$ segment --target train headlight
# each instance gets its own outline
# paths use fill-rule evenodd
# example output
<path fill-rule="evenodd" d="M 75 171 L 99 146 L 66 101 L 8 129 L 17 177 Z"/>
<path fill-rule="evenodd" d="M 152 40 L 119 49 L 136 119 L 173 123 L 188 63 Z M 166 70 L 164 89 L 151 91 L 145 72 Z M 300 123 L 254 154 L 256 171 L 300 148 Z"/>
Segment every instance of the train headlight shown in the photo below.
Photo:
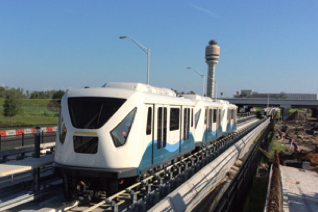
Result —
<path fill-rule="evenodd" d="M 61 143 L 64 143 L 67 131 L 64 120 L 62 114 L 60 119 L 59 126 L 59 138 Z"/>
<path fill-rule="evenodd" d="M 116 147 L 117 147 L 121 146 L 125 144 L 131 128 L 132 123 L 134 119 L 135 114 L 137 109 L 135 107 L 123 120 L 123 121 L 118 124 L 110 133 L 112 137 L 114 143 Z"/>

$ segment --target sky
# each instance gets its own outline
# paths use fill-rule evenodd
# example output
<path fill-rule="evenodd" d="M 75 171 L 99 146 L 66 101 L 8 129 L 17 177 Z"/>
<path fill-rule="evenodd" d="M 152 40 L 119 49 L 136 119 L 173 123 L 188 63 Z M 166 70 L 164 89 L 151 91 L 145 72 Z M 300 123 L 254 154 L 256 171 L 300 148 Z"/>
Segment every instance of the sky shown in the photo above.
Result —
<path fill-rule="evenodd" d="M 178 91 L 202 93 L 202 77 L 193 71 L 185 68 L 190 67 L 203 74 L 207 75 L 207 65 L 205 61 L 205 48 L 210 40 L 216 40 L 220 48 L 220 58 L 216 68 L 215 76 L 217 83 L 216 88 L 219 97 L 222 91 L 224 97 L 233 97 L 237 90 L 248 89 L 262 93 L 318 93 L 318 65 L 317 60 L 318 52 L 318 0 L 194 0 L 68 0 L 14 0 L 0 0 L 0 85 L 32 91 L 38 91 L 82 88 L 86 86 L 99 87 L 108 82 L 137 82 L 146 83 L 147 75 L 147 54 L 129 39 L 119 39 L 120 36 L 129 36 L 150 50 L 150 85 L 174 89 Z"/>

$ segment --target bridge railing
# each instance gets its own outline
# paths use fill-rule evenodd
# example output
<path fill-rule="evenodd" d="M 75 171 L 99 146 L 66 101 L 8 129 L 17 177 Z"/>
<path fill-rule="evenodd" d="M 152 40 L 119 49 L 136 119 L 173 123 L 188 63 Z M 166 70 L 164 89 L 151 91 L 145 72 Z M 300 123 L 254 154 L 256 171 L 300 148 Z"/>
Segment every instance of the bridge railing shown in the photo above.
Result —
<path fill-rule="evenodd" d="M 33 146 L 34 144 L 35 135 L 33 134 L 26 134 L 22 133 L 21 135 L 17 136 L 1 136 L 0 134 L 0 150 L 5 150 L 18 148 L 30 146 Z M 41 143 L 46 143 L 55 142 L 56 136 L 56 132 L 43 132 L 42 130 L 41 135 Z"/>

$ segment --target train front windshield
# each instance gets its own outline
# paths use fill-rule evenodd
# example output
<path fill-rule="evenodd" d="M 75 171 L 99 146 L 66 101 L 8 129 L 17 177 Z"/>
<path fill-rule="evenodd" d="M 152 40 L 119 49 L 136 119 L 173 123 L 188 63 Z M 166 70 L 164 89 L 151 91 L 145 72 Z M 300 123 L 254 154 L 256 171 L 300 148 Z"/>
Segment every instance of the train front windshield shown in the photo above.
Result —
<path fill-rule="evenodd" d="M 72 124 L 75 128 L 84 129 L 98 129 L 104 125 L 112 116 L 124 103 L 126 99 L 113 98 L 97 97 L 69 97 L 68 100 L 68 104 L 69 112 Z"/>

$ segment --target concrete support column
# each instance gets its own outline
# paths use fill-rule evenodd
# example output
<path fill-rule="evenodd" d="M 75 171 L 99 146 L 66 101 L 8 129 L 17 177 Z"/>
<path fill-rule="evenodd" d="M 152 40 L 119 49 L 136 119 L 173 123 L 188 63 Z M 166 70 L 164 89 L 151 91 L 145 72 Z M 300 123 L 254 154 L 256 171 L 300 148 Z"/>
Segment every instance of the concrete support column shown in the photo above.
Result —
<path fill-rule="evenodd" d="M 288 116 L 288 112 L 291 107 L 291 105 L 280 105 L 282 117 L 282 120 L 287 120 Z"/>
<path fill-rule="evenodd" d="M 250 112 L 253 107 L 247 106 L 245 106 L 245 112 Z"/>
<path fill-rule="evenodd" d="M 317 118 L 318 118 L 318 108 L 311 108 L 312 112 L 312 117 Z"/>

